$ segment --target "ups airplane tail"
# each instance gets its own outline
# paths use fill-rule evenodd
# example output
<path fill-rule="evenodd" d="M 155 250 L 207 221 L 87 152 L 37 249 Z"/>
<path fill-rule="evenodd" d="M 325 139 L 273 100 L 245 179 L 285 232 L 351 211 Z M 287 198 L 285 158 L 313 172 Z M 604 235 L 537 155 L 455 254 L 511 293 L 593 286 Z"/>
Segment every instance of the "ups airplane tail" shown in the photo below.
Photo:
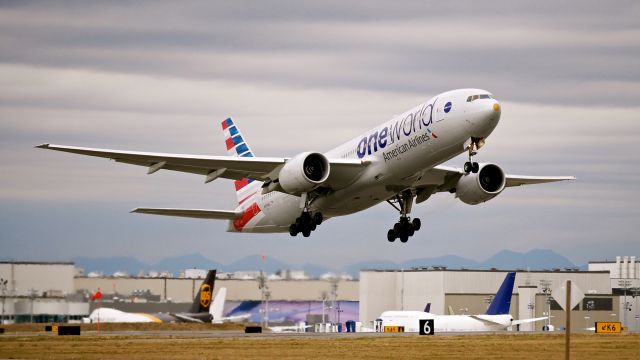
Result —
<path fill-rule="evenodd" d="M 216 274 L 216 270 L 209 270 L 206 277 L 204 281 L 201 285 L 189 311 L 189 313 L 197 314 L 198 313 L 209 313 L 210 306 L 212 301 L 212 294 L 213 294 L 215 278 Z"/>

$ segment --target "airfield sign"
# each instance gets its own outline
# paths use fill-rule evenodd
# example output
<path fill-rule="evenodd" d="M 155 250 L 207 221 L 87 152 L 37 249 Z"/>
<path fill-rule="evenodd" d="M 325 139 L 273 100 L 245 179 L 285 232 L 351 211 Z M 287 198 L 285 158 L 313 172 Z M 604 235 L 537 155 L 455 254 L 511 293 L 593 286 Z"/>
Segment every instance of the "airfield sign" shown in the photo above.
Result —
<path fill-rule="evenodd" d="M 620 322 L 596 322 L 595 325 L 595 332 L 598 333 L 620 333 L 622 327 Z"/>
<path fill-rule="evenodd" d="M 562 284 L 556 289 L 552 291 L 552 296 L 558 304 L 560 306 L 566 311 L 565 307 L 566 305 L 566 282 L 562 282 Z M 572 280 L 571 285 L 571 299 L 570 304 L 572 309 L 581 302 L 585 295 Z"/>
<path fill-rule="evenodd" d="M 420 335 L 434 335 L 434 319 L 420 319 L 419 322 L 419 331 Z"/>

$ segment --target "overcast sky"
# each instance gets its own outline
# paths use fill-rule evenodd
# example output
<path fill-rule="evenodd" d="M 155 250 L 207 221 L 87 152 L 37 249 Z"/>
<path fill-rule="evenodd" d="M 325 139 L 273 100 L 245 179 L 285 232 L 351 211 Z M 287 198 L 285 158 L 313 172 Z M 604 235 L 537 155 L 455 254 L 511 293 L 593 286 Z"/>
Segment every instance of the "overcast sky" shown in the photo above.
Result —
<path fill-rule="evenodd" d="M 75 256 L 132 256 L 151 262 L 166 257 L 197 252 L 226 264 L 250 254 L 265 254 L 294 264 L 317 263 L 340 269 L 350 263 L 376 259 L 394 261 L 454 254 L 481 261 L 503 249 L 526 251 L 535 248 L 553 249 L 578 264 L 623 255 L 640 255 L 638 228 L 640 217 L 640 3 L 633 1 L 492 2 L 388 1 L 347 2 L 343 0 L 310 2 L 282 1 L 164 2 L 0 1 L 0 259 L 67 260 Z M 233 115 L 257 156 L 291 156 L 307 150 L 324 151 L 441 92 L 466 86 L 487 89 L 503 104 L 502 120 L 476 159 L 501 165 L 508 173 L 536 175 L 576 175 L 578 181 L 508 189 L 489 203 L 469 207 L 449 194 L 440 194 L 414 208 L 413 216 L 421 217 L 424 228 L 406 244 L 386 242 L 386 231 L 397 219 L 397 213 L 387 204 L 324 223 L 309 239 L 286 234 L 246 235 L 224 233 L 225 222 L 128 214 L 130 209 L 140 206 L 232 209 L 235 205 L 232 181 L 220 180 L 204 185 L 202 177 L 161 171 L 148 177 L 145 169 L 99 159 L 33 149 L 43 142 L 71 145 L 147 151 L 226 155 L 218 122 Z M 465 157 L 458 157 L 447 164 L 461 167 Z"/>

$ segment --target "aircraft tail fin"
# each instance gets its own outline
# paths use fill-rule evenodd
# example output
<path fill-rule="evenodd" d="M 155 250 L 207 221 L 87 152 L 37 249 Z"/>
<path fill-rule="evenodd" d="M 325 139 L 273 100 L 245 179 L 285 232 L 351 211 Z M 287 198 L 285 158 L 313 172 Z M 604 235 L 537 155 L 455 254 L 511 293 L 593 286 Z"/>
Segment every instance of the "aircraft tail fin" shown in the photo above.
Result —
<path fill-rule="evenodd" d="M 510 272 L 506 275 L 505 279 L 499 289 L 489 307 L 485 315 L 500 315 L 509 314 L 510 308 L 511 299 L 515 280 L 515 272 Z"/>
<path fill-rule="evenodd" d="M 210 313 L 212 316 L 213 321 L 219 320 L 223 318 L 223 311 L 226 299 L 227 288 L 223 287 L 218 290 L 217 294 L 210 308 Z"/>
<path fill-rule="evenodd" d="M 191 313 L 208 313 L 211 305 L 212 295 L 214 287 L 216 272 L 216 270 L 209 270 L 206 277 L 204 281 L 201 285 L 189 311 Z"/>
<path fill-rule="evenodd" d="M 224 135 L 226 148 L 230 156 L 243 157 L 254 157 L 254 155 L 237 126 L 231 118 L 226 118 L 221 124 Z M 261 188 L 262 183 L 249 178 L 242 178 L 244 179 L 234 181 L 235 189 L 239 205 L 240 204 L 250 197 Z"/>
<path fill-rule="evenodd" d="M 429 303 L 427 303 L 425 307 L 424 312 L 429 313 L 430 311 L 431 305 L 430 301 Z"/>

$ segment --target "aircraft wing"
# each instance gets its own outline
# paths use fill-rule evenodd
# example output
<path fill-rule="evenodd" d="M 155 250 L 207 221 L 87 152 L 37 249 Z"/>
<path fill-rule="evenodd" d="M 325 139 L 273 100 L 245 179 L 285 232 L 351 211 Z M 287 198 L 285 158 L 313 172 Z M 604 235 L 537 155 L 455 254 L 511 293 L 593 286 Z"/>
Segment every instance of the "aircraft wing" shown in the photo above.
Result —
<path fill-rule="evenodd" d="M 448 191 L 455 187 L 458 180 L 465 174 L 463 169 L 447 166 L 439 165 L 425 172 L 415 188 L 429 189 L 431 193 L 437 192 Z M 510 187 L 553 182 L 571 180 L 575 180 L 575 176 L 535 176 L 515 175 L 505 174 L 506 178 L 506 187 Z"/>
<path fill-rule="evenodd" d="M 239 180 L 245 177 L 262 181 L 274 180 L 278 177 L 279 171 L 289 158 L 260 157 L 210 156 L 128 151 L 58 145 L 46 143 L 35 147 L 39 148 L 110 159 L 118 162 L 141 166 L 148 167 L 148 174 L 152 174 L 162 169 L 190 173 L 205 176 L 205 184 L 219 177 L 228 179 Z M 348 185 L 357 177 L 367 164 L 366 161 L 351 159 L 329 159 L 331 169 L 329 178 L 323 186 L 335 189 L 339 189 Z"/>
<path fill-rule="evenodd" d="M 193 209 L 158 208 L 136 208 L 131 211 L 131 213 L 139 213 L 146 214 L 170 216 L 194 218 L 207 219 L 233 220 L 242 215 L 242 211 L 236 212 L 237 211 L 217 210 Z"/>

